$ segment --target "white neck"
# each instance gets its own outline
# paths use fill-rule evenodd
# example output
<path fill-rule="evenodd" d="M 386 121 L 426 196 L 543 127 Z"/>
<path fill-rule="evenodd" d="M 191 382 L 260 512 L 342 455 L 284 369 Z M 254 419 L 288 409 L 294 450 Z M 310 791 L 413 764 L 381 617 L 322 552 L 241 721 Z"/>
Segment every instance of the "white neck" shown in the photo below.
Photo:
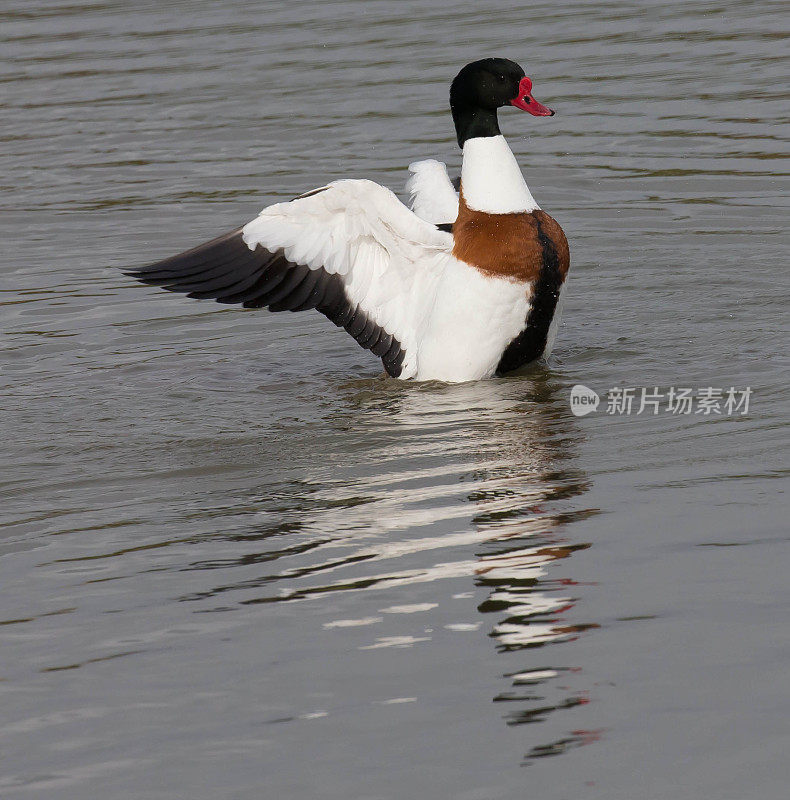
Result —
<path fill-rule="evenodd" d="M 461 179 L 463 195 L 467 205 L 470 209 L 497 214 L 534 211 L 539 208 L 527 186 L 517 162 L 503 135 L 489 137 L 477 137 L 466 140 L 463 147 L 463 157 Z"/>

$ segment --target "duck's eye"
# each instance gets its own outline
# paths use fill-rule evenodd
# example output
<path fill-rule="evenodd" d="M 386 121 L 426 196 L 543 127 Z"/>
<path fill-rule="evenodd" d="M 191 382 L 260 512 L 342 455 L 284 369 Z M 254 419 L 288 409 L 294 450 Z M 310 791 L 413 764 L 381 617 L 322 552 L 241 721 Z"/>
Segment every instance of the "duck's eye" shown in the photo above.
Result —
<path fill-rule="evenodd" d="M 506 81 L 506 77 L 502 74 L 501 73 L 498 77 L 499 81 L 504 83 Z"/>

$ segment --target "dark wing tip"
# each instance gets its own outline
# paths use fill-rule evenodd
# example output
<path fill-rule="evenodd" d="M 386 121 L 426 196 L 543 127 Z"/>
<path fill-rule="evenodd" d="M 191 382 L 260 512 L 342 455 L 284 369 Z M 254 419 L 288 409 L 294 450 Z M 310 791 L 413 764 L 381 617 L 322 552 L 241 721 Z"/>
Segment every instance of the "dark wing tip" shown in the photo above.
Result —
<path fill-rule="evenodd" d="M 240 228 L 177 255 L 142 267 L 125 270 L 125 274 L 145 284 L 160 286 L 170 291 L 179 292 L 201 299 L 213 299 L 223 302 L 238 302 L 257 299 L 255 290 L 264 275 L 276 267 L 278 274 L 283 272 L 288 265 L 284 260 L 281 253 L 273 253 L 261 247 L 251 250 L 244 241 Z"/>

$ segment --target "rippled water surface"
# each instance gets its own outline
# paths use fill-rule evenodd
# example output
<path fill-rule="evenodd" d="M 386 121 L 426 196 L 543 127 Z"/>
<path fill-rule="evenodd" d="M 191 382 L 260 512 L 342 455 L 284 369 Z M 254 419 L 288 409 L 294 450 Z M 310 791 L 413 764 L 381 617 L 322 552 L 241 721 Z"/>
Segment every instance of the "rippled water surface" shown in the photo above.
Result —
<path fill-rule="evenodd" d="M 782 3 L 690 2 L 425 3 L 409 2 L 28 2 L 0 4 L 3 46 L 0 143 L 2 390 L 0 585 L 0 796 L 148 800 L 290 798 L 361 800 L 441 799 L 770 800 L 787 797 L 790 704 L 785 412 L 789 373 L 786 351 L 787 106 Z M 465 62 L 495 53 L 525 64 L 537 98 L 558 109 L 551 121 L 504 113 L 501 122 L 538 201 L 561 222 L 571 242 L 573 265 L 565 318 L 552 362 L 518 377 L 457 386 L 402 384 L 382 377 L 379 362 L 316 314 L 272 315 L 202 303 L 133 284 L 117 268 L 169 255 L 247 221 L 264 205 L 342 176 L 369 177 L 401 191 L 407 162 L 429 155 L 460 165 L 446 104 L 449 80 Z M 604 394 L 612 387 L 752 387 L 748 414 L 609 414 L 571 415 L 568 397 L 577 382 Z"/>

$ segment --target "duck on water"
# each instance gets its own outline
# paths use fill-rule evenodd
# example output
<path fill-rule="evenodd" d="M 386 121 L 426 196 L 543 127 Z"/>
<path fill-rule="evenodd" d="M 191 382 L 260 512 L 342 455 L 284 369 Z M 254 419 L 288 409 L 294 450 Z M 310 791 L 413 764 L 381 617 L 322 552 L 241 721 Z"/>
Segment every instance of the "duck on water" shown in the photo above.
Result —
<path fill-rule="evenodd" d="M 129 272 L 136 279 L 196 298 L 275 311 L 317 310 L 350 333 L 361 346 L 381 358 L 385 369 L 393 378 L 458 382 L 482 379 L 510 372 L 549 354 L 560 318 L 561 294 L 570 265 L 567 240 L 559 224 L 537 205 L 498 126 L 497 109 L 510 105 L 536 116 L 552 116 L 554 112 L 531 97 L 532 83 L 518 63 L 493 57 L 467 64 L 451 83 L 450 105 L 463 160 L 458 192 L 440 161 L 428 160 L 410 164 L 411 210 L 388 189 L 368 180 L 338 180 L 287 202 L 267 206 L 257 218 L 238 229 L 181 254 Z"/>

